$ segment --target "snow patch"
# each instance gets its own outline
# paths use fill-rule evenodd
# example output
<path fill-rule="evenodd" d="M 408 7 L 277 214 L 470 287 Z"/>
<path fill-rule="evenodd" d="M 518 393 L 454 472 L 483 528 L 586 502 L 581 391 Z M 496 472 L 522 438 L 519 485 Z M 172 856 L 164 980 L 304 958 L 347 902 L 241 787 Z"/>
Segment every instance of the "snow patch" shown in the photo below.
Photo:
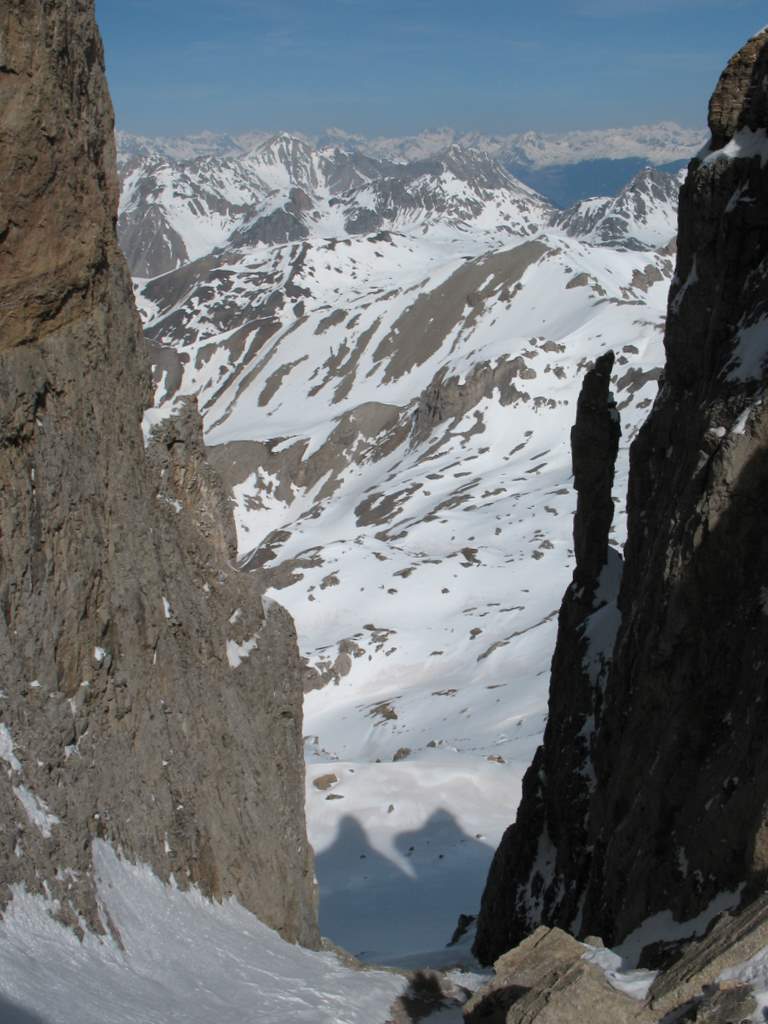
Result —
<path fill-rule="evenodd" d="M 54 826 L 60 824 L 60 819 L 49 811 L 45 803 L 29 790 L 26 786 L 21 785 L 13 787 L 14 794 L 22 805 L 29 820 L 41 833 L 46 838 L 50 838 Z"/>
<path fill-rule="evenodd" d="M 8 766 L 9 770 L 8 772 L 9 776 L 14 772 L 22 773 L 22 766 L 14 752 L 14 746 L 11 734 L 8 726 L 4 724 L 0 724 L 0 759 L 4 760 Z"/>
<path fill-rule="evenodd" d="M 258 636 L 255 636 L 241 643 L 231 640 L 227 640 L 227 656 L 230 667 L 234 669 L 238 668 L 243 661 L 247 659 L 254 650 L 258 649 Z"/>
<path fill-rule="evenodd" d="M 768 316 L 755 323 L 741 328 L 735 337 L 733 350 L 727 376 L 730 381 L 743 382 L 761 378 L 765 370 L 765 365 L 768 358 Z"/>
<path fill-rule="evenodd" d="M 178 398 L 167 404 L 157 407 L 151 407 L 145 410 L 142 421 L 142 430 L 145 448 L 149 446 L 153 432 L 163 424 L 180 412 L 182 407 L 181 401 Z"/>

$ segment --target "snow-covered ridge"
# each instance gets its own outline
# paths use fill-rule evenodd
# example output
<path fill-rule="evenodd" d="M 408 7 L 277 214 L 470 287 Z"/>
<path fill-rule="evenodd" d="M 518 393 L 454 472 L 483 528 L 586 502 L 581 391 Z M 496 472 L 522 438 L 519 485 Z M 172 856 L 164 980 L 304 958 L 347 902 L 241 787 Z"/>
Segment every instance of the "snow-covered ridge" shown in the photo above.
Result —
<path fill-rule="evenodd" d="M 687 172 L 682 171 L 675 175 L 665 173 L 652 168 L 648 168 L 638 174 L 616 197 L 599 197 L 586 200 L 553 217 L 552 224 L 570 236 L 598 245 L 619 245 L 637 249 L 653 249 L 666 245 L 676 234 L 678 192 Z"/>
<path fill-rule="evenodd" d="M 656 164 L 691 158 L 705 141 L 705 130 L 684 128 L 672 122 L 609 129 L 579 130 L 558 134 L 532 131 L 504 134 L 461 132 L 448 128 L 422 132 L 414 136 L 372 138 L 332 128 L 314 137 L 292 133 L 296 137 L 319 148 L 326 146 L 339 147 L 380 159 L 410 161 L 430 158 L 454 144 L 480 149 L 503 160 L 538 168 L 554 165 L 564 165 L 601 158 L 616 159 L 640 157 Z M 186 160 L 205 155 L 228 157 L 244 155 L 269 139 L 269 134 L 253 132 L 234 136 L 209 132 L 174 138 L 148 137 L 119 132 L 117 138 L 121 160 L 138 155 L 159 155 L 173 159 Z"/>
<path fill-rule="evenodd" d="M 391 230 L 446 239 L 481 235 L 487 248 L 507 244 L 511 238 L 533 237 L 550 223 L 574 237 L 600 243 L 650 249 L 665 243 L 674 235 L 678 184 L 674 176 L 650 168 L 638 175 L 615 199 L 591 200 L 563 213 L 508 171 L 498 158 L 483 150 L 452 144 L 434 156 L 405 163 L 373 158 L 337 147 L 315 148 L 301 138 L 283 134 L 272 137 L 239 156 L 203 156 L 184 162 L 156 155 L 135 157 L 125 162 L 118 229 L 133 274 L 140 278 L 155 277 L 223 248 L 277 244 L 313 238 L 340 238 Z"/>
<path fill-rule="evenodd" d="M 387 229 L 414 230 L 442 235 L 447 231 L 483 231 L 490 246 L 505 237 L 533 235 L 551 218 L 551 204 L 506 171 L 496 159 L 483 152 L 454 145 L 430 159 L 405 164 L 373 159 L 337 148 L 316 149 L 300 138 L 279 134 L 240 156 L 203 156 L 186 162 L 155 155 L 131 158 L 125 164 L 118 226 L 121 242 L 135 277 L 156 277 L 225 246 L 269 245 L 309 238 L 343 237 Z"/>

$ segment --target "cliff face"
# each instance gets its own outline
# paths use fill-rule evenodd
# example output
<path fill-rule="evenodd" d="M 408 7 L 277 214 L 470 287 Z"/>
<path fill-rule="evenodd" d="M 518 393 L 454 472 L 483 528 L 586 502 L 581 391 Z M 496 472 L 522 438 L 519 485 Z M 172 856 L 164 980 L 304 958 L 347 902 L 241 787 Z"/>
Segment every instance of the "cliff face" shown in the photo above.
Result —
<path fill-rule="evenodd" d="M 541 923 L 557 924 L 578 934 L 596 933 L 617 943 L 650 915 L 668 909 L 682 922 L 704 911 L 716 895 L 746 883 L 747 894 L 764 882 L 768 871 L 768 753 L 764 740 L 768 720 L 766 666 L 768 659 L 768 554 L 762 509 L 768 481 L 768 407 L 764 404 L 768 332 L 768 32 L 763 32 L 745 46 L 724 71 L 710 105 L 711 145 L 692 163 L 681 195 L 677 275 L 670 294 L 664 379 L 650 417 L 632 447 L 629 492 L 629 536 L 613 628 L 620 626 L 613 646 L 609 622 L 597 631 L 601 657 L 592 657 L 596 623 L 562 616 L 551 683 L 550 716 L 544 744 L 526 778 L 517 824 L 508 830 L 491 868 L 478 930 L 477 952 L 484 961 L 492 960 Z M 591 676 L 591 697 L 583 697 L 585 672 Z"/>
<path fill-rule="evenodd" d="M 3 665 L 0 710 L 0 856 L 3 902 L 15 882 L 60 899 L 61 917 L 76 926 L 109 927 L 95 904 L 89 839 L 98 835 L 182 886 L 195 883 L 216 899 L 232 895 L 287 938 L 309 944 L 317 942 L 312 863 L 304 825 L 300 665 L 292 622 L 281 608 L 261 601 L 252 581 L 228 566 L 234 531 L 221 487 L 207 466 L 196 411 L 187 407 L 155 427 L 146 453 L 140 423 L 150 400 L 149 373 L 129 276 L 115 237 L 117 189 L 112 142 L 113 120 L 91 0 L 8 0 L 0 17 L 0 661 Z"/>

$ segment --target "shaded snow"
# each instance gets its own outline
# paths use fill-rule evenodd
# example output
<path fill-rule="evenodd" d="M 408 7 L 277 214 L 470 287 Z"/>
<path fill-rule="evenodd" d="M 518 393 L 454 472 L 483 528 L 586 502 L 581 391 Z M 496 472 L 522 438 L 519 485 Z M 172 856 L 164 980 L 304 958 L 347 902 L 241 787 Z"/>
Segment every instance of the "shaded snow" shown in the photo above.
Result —
<path fill-rule="evenodd" d="M 92 846 L 101 906 L 119 931 L 123 949 L 110 937 L 100 938 L 87 931 L 82 941 L 51 916 L 57 905 L 43 897 L 30 895 L 17 887 L 0 925 L 3 954 L 0 963 L 0 1018 L 14 1020 L 14 1006 L 22 1022 L 27 1020 L 23 1012 L 37 1014 L 43 1024 L 245 1024 L 383 1024 L 390 1004 L 404 990 L 404 980 L 397 975 L 349 970 L 331 954 L 311 952 L 286 943 L 233 900 L 215 905 L 195 890 L 185 892 L 162 883 L 147 866 L 132 865 L 119 858 L 108 844 L 95 840 Z"/>

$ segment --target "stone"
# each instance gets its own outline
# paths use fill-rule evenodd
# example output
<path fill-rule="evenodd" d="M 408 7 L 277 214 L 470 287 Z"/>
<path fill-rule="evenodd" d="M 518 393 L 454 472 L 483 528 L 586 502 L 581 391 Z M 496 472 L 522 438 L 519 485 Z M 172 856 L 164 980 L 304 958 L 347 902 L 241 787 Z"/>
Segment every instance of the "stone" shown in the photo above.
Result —
<path fill-rule="evenodd" d="M 614 511 L 612 488 L 621 425 L 609 384 L 615 355 L 608 351 L 584 377 L 571 438 L 574 484 L 578 494 L 574 527 L 575 571 L 559 612 L 558 639 L 552 663 L 548 722 L 544 740 L 523 780 L 523 795 L 516 822 L 505 834 L 492 862 L 483 897 L 473 952 L 485 964 L 521 940 L 541 921 L 570 921 L 578 912 L 575 887 L 562 884 L 561 862 L 575 872 L 578 857 L 586 871 L 587 857 L 582 853 L 593 769 L 591 739 L 600 710 L 609 657 L 587 634 L 588 624 L 599 614 L 609 625 L 615 616 L 615 593 L 621 573 L 621 556 L 609 549 L 608 538 Z M 545 791 L 543 781 L 555 777 L 559 784 Z"/>
<path fill-rule="evenodd" d="M 194 885 L 216 901 L 233 897 L 290 941 L 318 945 L 312 854 L 305 829 L 301 664 L 292 619 L 281 607 L 263 597 L 257 580 L 233 569 L 234 527 L 222 484 L 207 463 L 195 403 L 178 403 L 176 415 L 158 424 L 145 445 L 140 424 L 151 399 L 149 364 L 128 272 L 115 235 L 117 194 L 112 115 L 92 0 L 7 0 L 0 14 L 0 208 L 7 219 L 0 235 L 0 659 L 4 665 L 0 717 L 0 907 L 6 906 L 15 884 L 57 900 L 59 919 L 103 933 L 93 872 L 92 843 L 99 838 L 182 888 Z M 17 795 L 24 786 L 31 796 L 31 818 Z"/>
<path fill-rule="evenodd" d="M 737 983 L 724 983 L 711 986 L 699 999 L 680 1016 L 675 1016 L 675 1021 L 684 1024 L 688 1022 L 695 1024 L 747 1024 L 754 1019 L 754 1014 L 757 1009 L 757 1003 L 749 985 Z"/>
<path fill-rule="evenodd" d="M 660 1016 L 683 1004 L 699 997 L 702 991 L 716 983 L 721 973 L 750 959 L 768 945 L 768 896 L 762 895 L 738 914 L 723 914 L 704 937 L 689 944 L 682 957 L 659 976 L 650 989 L 648 997 L 650 1005 Z"/>
<path fill-rule="evenodd" d="M 583 1021 L 592 1024 L 651 1024 L 655 1020 L 639 1003 L 610 986 L 599 968 L 583 959 L 586 947 L 561 930 L 541 927 L 519 945 L 498 959 L 494 965 L 495 978 L 471 997 L 463 1011 L 467 1024 L 570 1024 Z"/>

